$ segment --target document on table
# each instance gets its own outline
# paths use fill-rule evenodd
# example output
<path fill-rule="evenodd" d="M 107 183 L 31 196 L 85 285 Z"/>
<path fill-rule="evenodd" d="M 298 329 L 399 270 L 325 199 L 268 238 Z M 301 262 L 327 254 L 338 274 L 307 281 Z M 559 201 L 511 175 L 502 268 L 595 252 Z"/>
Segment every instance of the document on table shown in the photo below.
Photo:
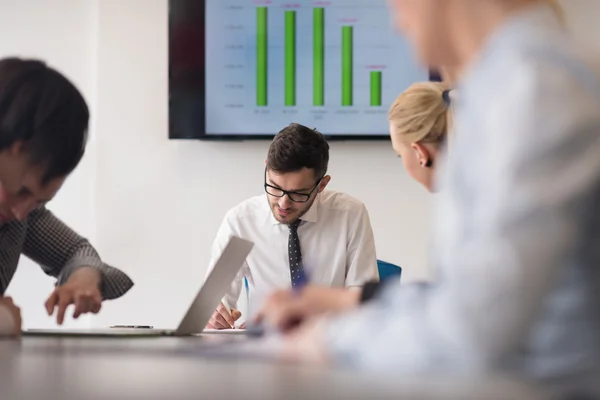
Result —
<path fill-rule="evenodd" d="M 246 334 L 246 329 L 235 328 L 232 328 L 228 329 L 204 329 L 201 334 Z"/>

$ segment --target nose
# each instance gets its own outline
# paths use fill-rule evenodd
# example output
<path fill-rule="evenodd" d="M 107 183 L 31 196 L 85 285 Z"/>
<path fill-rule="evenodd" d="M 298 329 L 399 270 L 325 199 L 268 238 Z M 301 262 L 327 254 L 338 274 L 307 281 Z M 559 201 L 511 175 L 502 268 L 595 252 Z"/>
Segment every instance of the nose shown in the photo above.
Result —
<path fill-rule="evenodd" d="M 11 211 L 15 218 L 20 221 L 23 221 L 36 205 L 35 199 L 27 199 L 25 200 L 21 200 L 19 201 L 11 207 Z"/>
<path fill-rule="evenodd" d="M 291 205 L 291 201 L 287 195 L 285 195 L 279 199 L 278 204 L 279 207 L 284 210 L 288 209 Z"/>

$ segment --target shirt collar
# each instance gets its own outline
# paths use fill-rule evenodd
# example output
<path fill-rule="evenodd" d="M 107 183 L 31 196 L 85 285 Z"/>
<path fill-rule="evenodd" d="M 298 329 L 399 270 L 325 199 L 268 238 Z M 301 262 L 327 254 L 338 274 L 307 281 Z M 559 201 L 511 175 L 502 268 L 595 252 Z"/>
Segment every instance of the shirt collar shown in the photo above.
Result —
<path fill-rule="evenodd" d="M 301 217 L 301 220 L 304 221 L 313 223 L 318 221 L 319 207 L 321 193 L 318 193 L 316 198 L 309 210 Z M 267 202 L 268 216 L 269 220 L 272 225 L 277 225 L 281 223 L 274 217 L 271 209 L 270 208 L 270 203 Z"/>

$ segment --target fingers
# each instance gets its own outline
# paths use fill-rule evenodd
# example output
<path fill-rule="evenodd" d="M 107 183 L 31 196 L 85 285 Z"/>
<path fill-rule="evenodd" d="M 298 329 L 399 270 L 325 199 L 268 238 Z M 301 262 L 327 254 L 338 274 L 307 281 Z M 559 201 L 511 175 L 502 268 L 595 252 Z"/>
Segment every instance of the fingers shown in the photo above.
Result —
<path fill-rule="evenodd" d="M 310 315 L 310 309 L 307 304 L 298 298 L 293 299 L 288 299 L 284 301 L 271 302 L 264 307 L 256 316 L 254 320 L 256 324 L 261 323 L 265 324 L 283 332 L 287 332 L 297 327 L 304 319 Z"/>
<path fill-rule="evenodd" d="M 235 321 L 225 306 L 221 303 L 217 308 L 217 311 L 221 316 L 228 325 L 229 323 L 229 327 L 231 327 L 234 325 Z"/>
<path fill-rule="evenodd" d="M 94 291 L 91 300 L 92 300 L 92 304 L 90 310 L 92 313 L 97 314 L 100 310 L 102 306 L 102 296 L 100 292 L 101 291 Z"/>
<path fill-rule="evenodd" d="M 75 309 L 73 313 L 73 318 L 78 318 L 82 314 L 91 311 L 91 292 L 82 292 L 80 291 L 75 293 L 74 298 Z"/>
<path fill-rule="evenodd" d="M 243 315 L 240 311 L 236 309 L 231 308 L 231 314 L 228 313 L 226 308 L 221 304 L 213 314 L 210 319 L 206 326 L 207 329 L 231 329 L 235 327 L 235 322 Z"/>
<path fill-rule="evenodd" d="M 13 315 L 15 323 L 14 328 L 13 335 L 18 338 L 21 334 L 22 328 L 22 321 L 21 310 L 19 307 L 15 306 L 13 308 Z"/>
<path fill-rule="evenodd" d="M 283 332 L 288 332 L 298 327 L 306 318 L 309 314 L 308 310 L 302 305 L 298 303 L 294 303 L 280 308 L 274 312 L 271 318 L 271 325 Z"/>
<path fill-rule="evenodd" d="M 208 329 L 230 329 L 231 327 L 224 319 L 222 315 L 215 311 L 211 317 L 208 324 L 211 327 Z"/>
<path fill-rule="evenodd" d="M 244 321 L 239 327 L 239 329 L 246 329 L 247 325 L 246 321 L 245 323 Z"/>
<path fill-rule="evenodd" d="M 238 310 L 236 309 L 232 309 L 231 311 L 231 315 L 234 321 L 237 321 L 242 315 L 242 313 Z"/>
<path fill-rule="evenodd" d="M 231 315 L 230 315 L 225 306 L 221 303 L 211 317 L 209 324 L 214 327 L 210 329 L 231 329 L 234 325 L 235 321 Z"/>
<path fill-rule="evenodd" d="M 78 318 L 82 314 L 90 312 L 98 313 L 101 307 L 101 294 L 97 291 L 92 291 L 89 290 L 85 291 L 76 291 L 74 298 L 75 309 L 73 314 L 73 318 Z"/>
<path fill-rule="evenodd" d="M 205 327 L 205 329 L 219 329 L 217 328 L 213 325 L 211 324 L 210 319 L 209 321 Z"/>
<path fill-rule="evenodd" d="M 55 289 L 51 294 L 47 300 L 45 304 L 45 307 L 48 314 L 50 316 L 52 315 L 55 307 L 58 301 L 58 289 Z"/>
<path fill-rule="evenodd" d="M 64 317 L 67 307 L 74 302 L 74 298 L 72 292 L 68 291 L 59 291 L 58 300 L 57 321 L 58 325 L 62 325 L 64 321 Z"/>
<path fill-rule="evenodd" d="M 215 316 L 215 319 L 218 325 L 222 327 L 221 329 L 228 329 L 232 327 L 233 325 L 231 316 L 229 314 L 225 314 L 217 312 Z"/>
<path fill-rule="evenodd" d="M 264 322 L 268 322 L 268 317 L 273 311 L 275 309 L 279 308 L 283 304 L 292 299 L 292 294 L 290 290 L 279 290 L 268 297 L 261 308 L 258 313 L 256 313 L 253 319 L 253 324 L 259 324 Z"/>
<path fill-rule="evenodd" d="M 46 301 L 45 306 L 48 315 L 53 315 L 55 308 L 57 308 L 57 323 L 62 326 L 67 307 L 71 304 L 75 306 L 73 314 L 73 318 L 77 318 L 82 314 L 90 312 L 97 313 L 100 311 L 102 304 L 102 297 L 99 290 L 91 289 L 68 289 L 63 286 L 55 289 Z"/>

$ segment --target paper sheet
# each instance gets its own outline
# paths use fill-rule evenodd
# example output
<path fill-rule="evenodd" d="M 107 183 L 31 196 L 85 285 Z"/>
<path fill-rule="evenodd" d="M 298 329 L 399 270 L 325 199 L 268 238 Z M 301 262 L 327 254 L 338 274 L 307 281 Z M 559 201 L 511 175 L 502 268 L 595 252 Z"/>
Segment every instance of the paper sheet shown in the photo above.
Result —
<path fill-rule="evenodd" d="M 201 332 L 204 334 L 204 333 L 211 334 L 244 334 L 246 333 L 246 329 L 234 328 L 230 328 L 232 329 L 205 329 Z"/>

